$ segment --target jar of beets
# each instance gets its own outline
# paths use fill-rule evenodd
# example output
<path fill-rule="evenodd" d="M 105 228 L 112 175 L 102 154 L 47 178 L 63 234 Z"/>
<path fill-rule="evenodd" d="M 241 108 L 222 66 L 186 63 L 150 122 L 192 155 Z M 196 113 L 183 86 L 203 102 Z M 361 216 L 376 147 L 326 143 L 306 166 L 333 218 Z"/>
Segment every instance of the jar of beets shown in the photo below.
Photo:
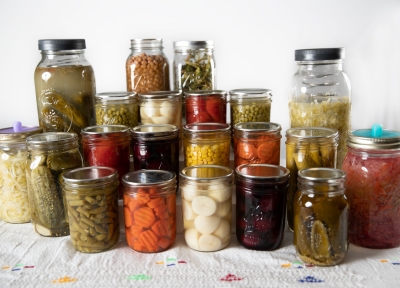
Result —
<path fill-rule="evenodd" d="M 248 249 L 269 251 L 277 249 L 281 244 L 284 235 L 286 204 L 286 196 L 288 188 L 289 170 L 281 166 L 266 164 L 244 164 L 237 167 L 235 171 L 236 197 L 236 233 L 238 241 L 242 246 Z"/>
<path fill-rule="evenodd" d="M 347 141 L 348 151 L 344 160 L 342 168 L 347 174 L 346 185 L 346 193 L 350 206 L 350 210 L 349 239 L 351 243 L 363 247 L 381 249 L 391 248 L 400 246 L 400 132 L 391 130 L 382 130 L 381 125 L 375 126 L 374 124 L 373 129 L 365 129 L 355 130 L 350 133 Z"/>
<path fill-rule="evenodd" d="M 218 123 L 226 123 L 226 109 L 227 105 L 226 98 L 227 92 L 219 90 L 192 90 L 184 93 L 185 104 L 186 110 L 186 124 L 197 123 L 211 122 Z"/>

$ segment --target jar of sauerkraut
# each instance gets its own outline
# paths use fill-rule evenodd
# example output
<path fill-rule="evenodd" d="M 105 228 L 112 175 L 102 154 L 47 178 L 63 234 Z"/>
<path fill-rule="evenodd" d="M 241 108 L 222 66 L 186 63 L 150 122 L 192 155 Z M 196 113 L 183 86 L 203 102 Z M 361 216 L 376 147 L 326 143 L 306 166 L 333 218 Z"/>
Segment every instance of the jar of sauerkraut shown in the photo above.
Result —
<path fill-rule="evenodd" d="M 337 168 L 341 168 L 346 152 L 346 142 L 347 134 L 350 130 L 351 88 L 349 79 L 343 69 L 343 61 L 345 54 L 344 48 L 322 48 L 320 49 L 307 49 L 295 50 L 295 60 L 298 66 L 298 69 L 293 78 L 292 89 L 289 101 L 289 110 L 291 127 L 311 126 L 318 127 L 334 128 L 338 130 L 339 134 L 339 138 Z"/>

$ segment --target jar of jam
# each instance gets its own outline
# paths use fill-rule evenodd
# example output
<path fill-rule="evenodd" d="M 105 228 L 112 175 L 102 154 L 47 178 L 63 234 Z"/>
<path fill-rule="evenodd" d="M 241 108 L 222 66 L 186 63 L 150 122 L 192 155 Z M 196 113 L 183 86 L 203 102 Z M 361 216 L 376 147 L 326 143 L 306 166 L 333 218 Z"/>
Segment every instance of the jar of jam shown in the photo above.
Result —
<path fill-rule="evenodd" d="M 230 135 L 230 125 L 219 123 L 194 123 L 190 124 L 186 124 L 183 129 L 183 142 L 185 163 L 185 167 L 190 166 L 194 166 L 208 164 L 219 165 L 229 167 Z"/>
<path fill-rule="evenodd" d="M 134 92 L 109 92 L 105 93 L 100 93 L 96 94 L 95 101 L 96 125 L 124 125 L 128 126 L 132 128 L 138 125 L 138 121 L 139 117 L 138 111 L 137 94 Z"/>
<path fill-rule="evenodd" d="M 182 198 L 182 207 L 185 243 L 191 248 L 198 251 L 215 251 L 220 250 L 228 246 L 231 238 L 232 206 L 233 172 L 231 168 L 215 165 L 203 165 L 199 166 L 193 166 L 184 168 L 180 174 L 180 186 Z"/>
<path fill-rule="evenodd" d="M 343 170 L 347 173 L 346 186 L 346 193 L 350 206 L 350 215 L 349 238 L 351 243 L 360 246 L 369 248 L 380 249 L 392 248 L 400 246 L 400 148 L 400 132 L 391 130 L 386 130 L 378 129 L 378 134 L 374 127 L 373 129 L 365 129 L 355 130 L 350 133 L 347 141 L 348 151 L 343 164 Z"/>
<path fill-rule="evenodd" d="M 145 93 L 155 91 L 170 91 L 169 65 L 168 60 L 163 52 L 162 39 L 131 39 L 131 53 L 128 57 L 126 64 L 127 91 L 135 91 L 138 93 Z"/>
<path fill-rule="evenodd" d="M 287 202 L 287 218 L 289 229 L 293 232 L 293 222 L 294 218 L 293 209 L 294 197 L 297 190 L 297 179 L 298 171 L 305 168 L 324 167 L 336 168 L 338 137 L 338 131 L 334 129 L 319 127 L 299 127 L 286 130 L 286 166 L 290 171 L 289 188 Z"/>
<path fill-rule="evenodd" d="M 292 85 L 292 89 L 289 100 L 289 111 L 291 128 L 308 126 L 309 127 L 323 127 L 337 129 L 339 134 L 337 166 L 340 170 L 346 153 L 346 141 L 347 135 L 350 130 L 351 90 L 350 82 L 348 77 L 343 70 L 343 60 L 345 57 L 345 48 L 322 48 L 320 49 L 307 49 L 295 50 L 295 61 L 297 62 L 298 68 L 293 78 Z"/>
<path fill-rule="evenodd" d="M 66 201 L 66 205 L 68 209 L 70 233 L 72 243 L 76 250 L 81 252 L 92 253 L 102 252 L 110 249 L 118 243 L 120 233 L 119 229 L 118 202 L 118 176 L 116 168 L 96 166 L 75 169 L 64 173 L 62 178 L 64 187 Z"/>
<path fill-rule="evenodd" d="M 20 122 L 14 122 L 13 127 L 0 129 L 0 219 L 10 223 L 25 223 L 31 221 L 31 211 L 29 205 L 26 177 L 26 171 L 25 167 L 27 156 L 26 138 L 42 132 L 42 128 L 33 126 L 32 127 L 22 126 Z"/>
<path fill-rule="evenodd" d="M 130 168 L 130 136 L 129 127 L 122 125 L 101 125 L 97 126 L 93 126 L 85 128 L 81 131 L 82 137 L 82 141 L 85 166 L 103 166 L 115 168 L 118 172 L 118 179 L 120 183 L 123 175 L 129 172 Z M 119 193 L 119 197 L 122 198 L 122 184 L 120 184 Z"/>
<path fill-rule="evenodd" d="M 248 249 L 269 251 L 277 249 L 281 244 L 283 239 L 285 222 L 286 202 L 289 174 L 289 170 L 281 166 L 266 164 L 243 164 L 235 168 L 236 199 L 236 233 L 238 241 L 242 246 Z"/>
<path fill-rule="evenodd" d="M 280 153 L 281 127 L 279 124 L 266 122 L 245 122 L 236 124 L 233 126 L 234 154 L 234 162 L 236 167 L 242 164 L 267 164 L 280 165 Z"/>
<path fill-rule="evenodd" d="M 173 172 L 158 170 L 138 170 L 140 171 L 131 172 L 123 176 L 123 180 L 124 194 L 123 199 L 126 237 L 129 247 L 139 252 L 147 252 L 151 253 L 165 251 L 173 245 L 176 237 L 176 176 Z"/>
<path fill-rule="evenodd" d="M 319 266 L 329 266 L 336 265 L 343 261 L 347 253 L 348 247 L 348 220 L 349 206 L 345 194 L 345 180 L 346 176 L 344 172 L 340 170 L 332 168 L 307 168 L 299 171 L 298 176 L 298 190 L 295 195 L 294 204 L 294 243 L 298 257 L 303 261 L 307 263 Z"/>
<path fill-rule="evenodd" d="M 218 90 L 192 90 L 184 93 L 186 112 L 186 124 L 197 123 L 211 122 L 218 123 L 226 123 L 226 92 Z"/>
<path fill-rule="evenodd" d="M 43 236 L 49 236 L 53 237 L 70 235 L 69 226 L 68 211 L 62 184 L 62 174 L 73 169 L 83 167 L 82 157 L 79 151 L 78 144 L 78 135 L 74 133 L 64 132 L 49 132 L 40 134 L 33 135 L 26 138 L 28 153 L 26 164 L 26 175 L 28 190 L 28 195 L 31 211 L 32 223 L 36 232 Z"/>

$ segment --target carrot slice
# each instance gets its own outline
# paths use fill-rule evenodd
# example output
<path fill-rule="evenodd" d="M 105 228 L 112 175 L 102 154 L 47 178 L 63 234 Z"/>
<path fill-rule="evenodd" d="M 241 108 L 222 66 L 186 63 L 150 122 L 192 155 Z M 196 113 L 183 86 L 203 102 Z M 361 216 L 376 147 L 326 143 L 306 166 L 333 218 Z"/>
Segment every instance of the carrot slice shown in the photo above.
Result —
<path fill-rule="evenodd" d="M 251 159 L 255 158 L 257 155 L 257 150 L 254 145 L 249 143 L 239 142 L 236 146 L 236 155 L 244 159 L 250 160 Z"/>
<path fill-rule="evenodd" d="M 158 198 L 153 199 L 148 202 L 147 201 L 147 206 L 151 208 L 154 208 L 159 206 L 163 204 L 165 204 L 164 199 L 165 198 L 160 197 Z"/>
<path fill-rule="evenodd" d="M 163 204 L 159 206 L 154 208 L 153 210 L 156 216 L 160 217 L 160 215 L 162 215 L 166 210 L 167 212 L 167 206 L 164 204 Z"/>
<path fill-rule="evenodd" d="M 175 193 L 170 195 L 166 198 L 167 209 L 170 214 L 176 212 L 176 195 Z"/>
<path fill-rule="evenodd" d="M 169 215 L 168 211 L 165 210 L 160 216 L 159 214 L 159 218 L 162 219 L 166 219 L 170 216 Z"/>
<path fill-rule="evenodd" d="M 159 246 L 163 249 L 165 250 L 166 249 L 172 244 L 172 241 L 168 238 L 160 238 L 160 240 L 158 242 L 158 246 Z"/>
<path fill-rule="evenodd" d="M 135 250 L 141 252 L 147 251 L 146 250 L 146 248 L 142 245 L 140 241 L 135 241 L 131 247 Z"/>
<path fill-rule="evenodd" d="M 124 207 L 124 215 L 125 225 L 127 228 L 131 227 L 132 223 L 132 218 L 131 211 L 128 209 L 130 208 Z"/>
<path fill-rule="evenodd" d="M 151 209 L 147 207 L 143 207 L 141 208 L 140 208 L 134 212 L 134 219 L 136 224 L 140 226 L 145 228 L 149 228 L 156 220 L 154 215 L 152 209 Z"/>
<path fill-rule="evenodd" d="M 166 236 L 168 235 L 168 231 L 170 227 L 170 225 L 168 221 L 164 220 L 160 220 L 158 221 L 157 221 L 152 225 L 151 229 L 156 235 L 161 237 L 162 236 Z"/>
<path fill-rule="evenodd" d="M 156 234 L 152 231 L 150 230 L 146 230 L 141 233 L 139 237 L 140 243 L 149 251 L 151 251 L 157 244 L 158 238 Z"/>
<path fill-rule="evenodd" d="M 257 151 L 258 158 L 259 158 L 266 163 L 271 163 L 268 161 L 270 161 L 275 151 L 275 147 L 274 142 L 270 141 L 268 141 L 263 143 L 258 146 L 258 153 Z"/>
<path fill-rule="evenodd" d="M 138 194 L 137 193 L 136 198 L 139 204 L 145 204 L 150 201 L 150 196 L 146 194 Z"/>

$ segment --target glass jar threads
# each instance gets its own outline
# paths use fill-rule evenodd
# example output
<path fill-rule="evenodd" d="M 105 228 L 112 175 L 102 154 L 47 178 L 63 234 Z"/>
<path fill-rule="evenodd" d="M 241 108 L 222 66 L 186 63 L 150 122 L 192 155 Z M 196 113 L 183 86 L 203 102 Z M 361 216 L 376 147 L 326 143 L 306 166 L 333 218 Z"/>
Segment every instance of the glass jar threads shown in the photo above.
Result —
<path fill-rule="evenodd" d="M 28 150 L 28 155 L 26 165 L 26 174 L 28 189 L 28 195 L 31 211 L 32 223 L 36 232 L 43 236 L 63 236 L 70 235 L 68 213 L 65 201 L 65 196 L 62 185 L 62 174 L 69 170 L 83 166 L 82 157 L 78 148 L 78 137 L 75 133 L 61 132 L 48 132 L 27 137 L 26 139 Z"/>
<path fill-rule="evenodd" d="M 176 237 L 176 176 L 173 172 L 158 170 L 138 170 L 140 171 L 131 172 L 123 176 L 124 198 L 123 196 L 126 238 L 128 245 L 137 252 L 159 252 L 164 251 L 173 245 Z"/>
<path fill-rule="evenodd" d="M 155 91 L 169 91 L 170 89 L 169 67 L 168 60 L 163 52 L 162 39 L 131 39 L 131 53 L 128 57 L 126 64 L 127 91 L 135 91 L 138 93 L 145 93 Z"/>
<path fill-rule="evenodd" d="M 231 238 L 232 206 L 233 172 L 231 168 L 215 165 L 204 165 L 200 166 L 193 166 L 184 168 L 180 174 L 180 187 L 182 195 L 182 209 L 183 215 L 184 235 L 186 243 L 190 248 L 200 251 L 215 251 L 220 250 L 228 246 Z"/>
<path fill-rule="evenodd" d="M 137 94 L 134 92 L 109 92 L 105 93 L 100 93 L 96 94 L 95 101 L 95 105 L 96 125 L 125 125 L 133 128 L 138 125 L 138 121 L 139 117 L 138 111 Z"/>
<path fill-rule="evenodd" d="M 288 186 L 289 170 L 281 166 L 266 164 L 243 164 L 235 168 L 236 199 L 236 233 L 238 241 L 242 246 L 248 249 L 269 251 L 277 249 L 281 245 L 284 234 L 286 203 L 286 199 Z"/>
<path fill-rule="evenodd" d="M 347 173 L 346 186 L 346 193 L 351 209 L 350 208 L 349 238 L 351 243 L 360 246 L 369 248 L 382 249 L 391 248 L 400 246 L 400 207 L 399 203 L 400 193 L 400 132 L 391 130 L 380 130 L 380 132 L 375 134 L 375 129 L 365 129 L 355 130 L 350 133 L 347 141 L 348 151 L 343 164 L 343 170 Z"/>
<path fill-rule="evenodd" d="M 72 243 L 76 250 L 82 252 L 93 253 L 102 252 L 110 249 L 118 243 L 120 233 L 119 229 L 118 202 L 118 176 L 116 168 L 96 166 L 92 167 L 79 168 L 65 172 L 62 176 L 66 201 L 66 205 L 68 209 L 70 233 Z"/>
<path fill-rule="evenodd" d="M 183 142 L 185 163 L 185 167 L 208 164 L 219 165 L 229 167 L 230 136 L 230 127 L 228 124 L 216 123 L 193 123 L 191 124 L 186 124 L 183 129 Z"/>
<path fill-rule="evenodd" d="M 272 91 L 268 89 L 263 89 L 252 88 L 248 89 L 237 89 L 229 91 L 230 97 L 230 112 L 231 122 L 230 120 L 232 126 L 238 123 L 243 122 L 270 122 L 270 116 L 272 99 Z"/>
<path fill-rule="evenodd" d="M 197 123 L 211 122 L 218 123 L 226 123 L 226 105 L 227 107 L 226 96 L 228 94 L 224 91 L 218 90 L 192 90 L 184 93 L 186 113 L 186 124 Z"/>
<path fill-rule="evenodd" d="M 346 142 L 347 134 L 350 130 L 351 90 L 350 81 L 343 69 L 343 61 L 345 54 L 344 48 L 324 48 L 320 49 L 309 49 L 295 50 L 295 60 L 298 66 L 298 69 L 293 77 L 292 88 L 291 94 L 289 100 L 289 111 L 291 128 L 307 126 L 333 128 L 338 130 L 339 136 L 337 167 L 341 169 L 346 152 Z"/>
<path fill-rule="evenodd" d="M 289 129 L 286 132 L 286 166 L 290 171 L 289 188 L 287 202 L 287 219 L 289 228 L 293 231 L 293 224 L 294 216 L 293 211 L 294 197 L 297 190 L 297 179 L 298 171 L 305 168 L 324 167 L 336 168 L 338 137 L 338 131 L 334 129 L 318 127 L 298 127 Z"/>
<path fill-rule="evenodd" d="M 320 266 L 330 266 L 338 264 L 343 261 L 348 249 L 348 221 L 349 205 L 345 196 L 345 180 L 346 176 L 344 172 L 340 170 L 332 168 L 306 168 L 298 172 L 298 190 L 295 196 L 294 205 L 294 243 L 298 257 L 304 262 Z"/>
<path fill-rule="evenodd" d="M 279 124 L 266 122 L 245 122 L 243 123 L 238 123 L 233 126 L 234 154 L 234 166 L 236 167 L 242 164 L 247 164 L 258 163 L 278 165 L 280 164 L 280 139 L 282 138 L 280 133 L 281 127 Z"/>

